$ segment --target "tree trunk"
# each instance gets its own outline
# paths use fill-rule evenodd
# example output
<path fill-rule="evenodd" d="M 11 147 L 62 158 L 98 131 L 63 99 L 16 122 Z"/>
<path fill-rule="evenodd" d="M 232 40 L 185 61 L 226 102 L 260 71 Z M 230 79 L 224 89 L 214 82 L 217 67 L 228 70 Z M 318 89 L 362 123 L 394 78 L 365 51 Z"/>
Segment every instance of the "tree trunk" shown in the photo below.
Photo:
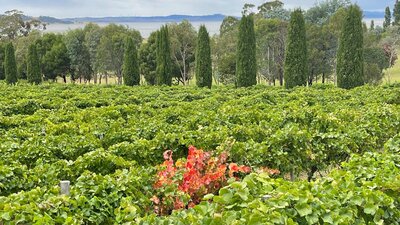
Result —
<path fill-rule="evenodd" d="M 322 83 L 325 84 L 325 73 L 322 73 Z"/>
<path fill-rule="evenodd" d="M 314 173 L 318 171 L 318 168 L 316 166 L 312 166 L 311 169 L 312 170 L 308 172 L 308 182 L 310 182 L 312 180 Z"/>
<path fill-rule="evenodd" d="M 315 74 L 315 82 L 313 83 L 317 84 L 318 82 L 318 74 Z"/>
<path fill-rule="evenodd" d="M 290 178 L 293 183 L 295 180 L 295 178 L 294 171 L 291 171 L 290 174 Z"/>
<path fill-rule="evenodd" d="M 118 79 L 117 77 L 118 85 L 122 85 L 122 71 L 117 71 L 117 75 Z"/>
<path fill-rule="evenodd" d="M 271 72 L 270 67 L 271 63 L 270 62 L 270 48 L 268 45 L 267 52 L 267 64 L 268 62 L 267 70 L 267 74 L 270 86 L 271 86 L 274 79 L 272 75 L 271 77 Z"/>
<path fill-rule="evenodd" d="M 66 75 L 61 76 L 63 77 L 63 82 L 66 83 L 67 83 L 66 76 Z"/>
<path fill-rule="evenodd" d="M 279 80 L 280 86 L 283 86 L 283 73 L 282 68 L 279 68 Z"/>
<path fill-rule="evenodd" d="M 183 57 L 183 85 L 186 86 L 187 78 L 186 59 L 186 53 L 184 50 Z"/>
<path fill-rule="evenodd" d="M 94 79 L 94 84 L 98 84 L 97 83 L 98 74 L 96 73 L 95 72 L 93 77 Z"/>
<path fill-rule="evenodd" d="M 105 76 L 106 85 L 108 85 L 108 71 L 107 73 L 106 71 Z"/>

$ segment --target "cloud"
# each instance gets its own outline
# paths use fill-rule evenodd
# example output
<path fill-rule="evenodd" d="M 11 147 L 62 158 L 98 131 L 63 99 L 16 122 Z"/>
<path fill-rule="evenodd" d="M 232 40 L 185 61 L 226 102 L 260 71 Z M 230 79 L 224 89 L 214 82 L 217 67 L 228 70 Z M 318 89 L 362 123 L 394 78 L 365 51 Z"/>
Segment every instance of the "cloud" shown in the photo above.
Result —
<path fill-rule="evenodd" d="M 239 15 L 244 4 L 249 3 L 260 5 L 265 0 L 64 0 L 60 1 L 56 0 L 0 0 L 0 5 L 3 10 L 18 9 L 25 12 L 26 14 L 35 16 L 44 15 L 61 18 L 68 17 L 84 17 L 89 16 L 93 17 L 112 16 L 148 16 L 161 15 L 182 14 L 201 15 L 219 13 L 230 15 Z M 388 5 L 393 5 L 394 0 L 358 0 L 358 3 L 362 6 L 364 10 L 382 10 Z M 287 8 L 291 8 L 300 7 L 305 9 L 310 7 L 315 4 L 315 0 L 283 0 Z"/>

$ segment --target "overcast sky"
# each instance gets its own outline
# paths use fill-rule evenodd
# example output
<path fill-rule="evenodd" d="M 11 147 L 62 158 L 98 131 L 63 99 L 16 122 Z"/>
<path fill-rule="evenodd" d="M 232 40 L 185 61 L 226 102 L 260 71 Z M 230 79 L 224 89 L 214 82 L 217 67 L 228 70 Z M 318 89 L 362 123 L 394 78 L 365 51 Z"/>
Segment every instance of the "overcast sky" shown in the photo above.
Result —
<path fill-rule="evenodd" d="M 244 3 L 251 3 L 258 5 L 266 1 L 260 0 L 0 0 L 0 13 L 12 9 L 19 9 L 28 15 L 35 16 L 45 15 L 59 18 L 72 17 L 84 17 L 88 16 L 92 17 L 115 16 L 149 16 L 178 14 L 195 15 L 204 15 L 220 13 L 226 15 L 240 15 L 241 10 Z M 383 11 L 386 6 L 392 6 L 395 0 L 358 0 L 356 1 L 364 10 L 377 11 Z M 301 7 L 305 9 L 315 4 L 316 0 L 283 0 L 287 8 Z"/>

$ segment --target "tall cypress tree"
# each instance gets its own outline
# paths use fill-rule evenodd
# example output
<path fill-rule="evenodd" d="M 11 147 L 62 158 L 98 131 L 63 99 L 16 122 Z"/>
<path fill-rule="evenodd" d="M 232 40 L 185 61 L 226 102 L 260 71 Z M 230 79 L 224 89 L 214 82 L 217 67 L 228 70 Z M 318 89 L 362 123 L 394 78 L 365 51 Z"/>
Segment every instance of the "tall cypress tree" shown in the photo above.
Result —
<path fill-rule="evenodd" d="M 371 20 L 370 27 L 370 29 L 372 32 L 375 28 L 375 24 L 374 20 Z"/>
<path fill-rule="evenodd" d="M 136 47 L 133 42 L 132 38 L 127 38 L 125 46 L 125 50 L 123 66 L 123 77 L 125 85 L 132 86 L 141 84 L 140 83 L 140 75 L 138 59 L 138 53 Z"/>
<path fill-rule="evenodd" d="M 288 30 L 288 34 L 286 54 L 285 59 L 284 70 L 285 88 L 292 88 L 296 86 L 306 86 L 308 77 L 308 60 L 307 49 L 306 30 L 304 17 L 302 12 L 300 9 L 296 9 L 291 15 L 290 22 Z"/>
<path fill-rule="evenodd" d="M 27 79 L 29 83 L 40 84 L 42 81 L 39 59 L 36 46 L 35 44 L 31 44 L 29 47 L 28 51 L 27 62 Z"/>
<path fill-rule="evenodd" d="M 157 77 L 156 81 L 157 85 L 166 85 L 171 86 L 172 84 L 172 62 L 169 37 L 168 28 L 167 26 L 162 26 L 160 30 L 157 35 L 157 70 L 156 68 Z"/>
<path fill-rule="evenodd" d="M 349 89 L 359 86 L 364 85 L 364 66 L 363 43 L 363 36 L 362 13 L 361 9 L 356 5 L 351 5 L 348 10 L 342 29 L 338 52 L 337 53 L 337 81 L 338 87 Z"/>
<path fill-rule="evenodd" d="M 256 41 L 254 27 L 254 20 L 252 15 L 247 16 L 243 14 L 239 27 L 239 33 L 237 46 L 236 65 L 236 87 L 246 87 L 258 84 L 256 79 L 257 73 L 256 50 Z"/>
<path fill-rule="evenodd" d="M 396 0 L 396 2 L 394 6 L 393 12 L 393 16 L 394 20 L 393 25 L 400 25 L 400 4 L 398 0 Z"/>
<path fill-rule="evenodd" d="M 8 43 L 6 46 L 5 51 L 5 60 L 4 64 L 5 76 L 6 82 L 9 84 L 15 84 L 17 81 L 17 66 L 15 56 L 15 51 L 12 43 Z"/>
<path fill-rule="evenodd" d="M 5 78 L 4 66 L 5 58 L 5 47 L 1 42 L 0 44 L 0 80 L 4 80 Z"/>
<path fill-rule="evenodd" d="M 200 28 L 198 36 L 197 44 L 196 57 L 196 82 L 198 87 L 206 87 L 211 88 L 212 84 L 212 68 L 211 51 L 209 34 L 205 26 L 203 24 Z"/>
<path fill-rule="evenodd" d="M 391 12 L 389 7 L 386 7 L 385 12 L 385 19 L 383 24 L 383 28 L 385 29 L 391 25 Z"/>

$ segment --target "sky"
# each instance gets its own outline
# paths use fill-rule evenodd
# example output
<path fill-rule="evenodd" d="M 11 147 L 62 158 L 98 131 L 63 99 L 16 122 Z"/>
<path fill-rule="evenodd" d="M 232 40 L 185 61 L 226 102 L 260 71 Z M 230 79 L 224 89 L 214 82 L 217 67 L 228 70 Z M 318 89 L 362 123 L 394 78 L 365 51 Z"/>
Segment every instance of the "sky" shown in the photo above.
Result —
<path fill-rule="evenodd" d="M 263 4 L 264 0 L 0 0 L 0 13 L 8 10 L 15 9 L 23 11 L 26 15 L 35 16 L 45 15 L 58 18 L 77 17 L 93 17 L 116 16 L 163 16 L 175 14 L 196 15 L 207 15 L 220 13 L 226 15 L 240 15 L 242 7 L 246 3 L 251 3 L 257 5 Z M 373 11 L 383 11 L 385 7 L 394 5 L 394 0 L 358 0 L 356 1 L 364 10 Z M 283 0 L 286 8 L 296 8 L 300 7 L 306 9 L 314 5 L 317 0 Z"/>

